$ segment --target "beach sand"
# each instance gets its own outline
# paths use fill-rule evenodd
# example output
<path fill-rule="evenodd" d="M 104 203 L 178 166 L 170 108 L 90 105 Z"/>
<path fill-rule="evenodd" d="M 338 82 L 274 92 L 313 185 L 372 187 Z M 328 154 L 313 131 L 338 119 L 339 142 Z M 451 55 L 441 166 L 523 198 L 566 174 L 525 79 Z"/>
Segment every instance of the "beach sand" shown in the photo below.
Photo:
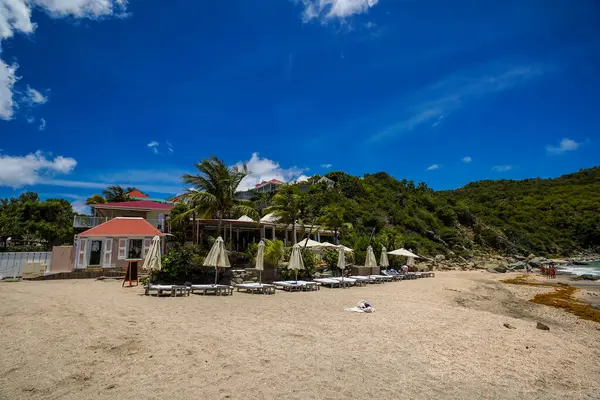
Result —
<path fill-rule="evenodd" d="M 287 293 L 266 296 L 237 293 L 229 297 L 145 297 L 142 288 L 122 288 L 120 281 L 65 280 L 61 281 L 0 283 L 0 399 L 316 399 L 599 399 L 600 395 L 600 324 L 579 319 L 563 311 L 527 302 L 532 296 L 548 289 L 503 284 L 498 281 L 511 275 L 476 272 L 443 272 L 432 278 L 341 290 L 324 288 L 317 292 Z M 373 315 L 343 312 L 364 298 L 378 310 Z M 549 332 L 536 329 L 537 320 L 551 327 Z M 504 323 L 512 324 L 517 329 L 506 329 Z"/>

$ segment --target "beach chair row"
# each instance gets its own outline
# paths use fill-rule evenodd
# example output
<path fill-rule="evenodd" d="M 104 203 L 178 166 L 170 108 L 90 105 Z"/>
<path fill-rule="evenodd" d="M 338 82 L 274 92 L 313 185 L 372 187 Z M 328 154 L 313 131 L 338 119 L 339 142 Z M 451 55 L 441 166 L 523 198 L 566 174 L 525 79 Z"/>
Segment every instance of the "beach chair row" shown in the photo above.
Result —
<path fill-rule="evenodd" d="M 202 285 L 159 285 L 151 284 L 145 286 L 145 295 L 157 294 L 158 296 L 168 294 L 171 296 L 188 296 L 193 293 L 203 294 L 204 295 L 213 294 L 219 296 L 232 295 L 234 290 L 250 293 L 267 294 L 275 294 L 276 289 L 292 292 L 295 291 L 319 291 L 321 286 L 327 286 L 331 288 L 344 288 L 352 286 L 364 286 L 368 284 L 382 284 L 386 282 L 417 279 L 436 276 L 434 272 L 417 272 L 399 273 L 393 270 L 388 270 L 379 275 L 341 277 L 316 278 L 312 281 L 306 281 L 302 280 L 294 281 L 276 281 L 271 284 L 255 283 L 244 283 L 233 286 L 227 285 L 212 285 L 208 284 Z"/>

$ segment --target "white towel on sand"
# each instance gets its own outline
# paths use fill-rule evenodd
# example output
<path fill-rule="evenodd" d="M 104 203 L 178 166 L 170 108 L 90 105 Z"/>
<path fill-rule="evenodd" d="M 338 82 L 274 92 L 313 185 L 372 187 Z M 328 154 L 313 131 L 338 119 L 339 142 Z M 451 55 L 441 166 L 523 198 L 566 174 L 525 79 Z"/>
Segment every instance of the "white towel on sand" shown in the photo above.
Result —
<path fill-rule="evenodd" d="M 370 313 L 374 313 L 375 312 L 375 308 L 374 308 L 368 304 L 366 300 L 361 300 L 356 307 L 349 308 L 345 308 L 345 311 L 350 312 Z"/>

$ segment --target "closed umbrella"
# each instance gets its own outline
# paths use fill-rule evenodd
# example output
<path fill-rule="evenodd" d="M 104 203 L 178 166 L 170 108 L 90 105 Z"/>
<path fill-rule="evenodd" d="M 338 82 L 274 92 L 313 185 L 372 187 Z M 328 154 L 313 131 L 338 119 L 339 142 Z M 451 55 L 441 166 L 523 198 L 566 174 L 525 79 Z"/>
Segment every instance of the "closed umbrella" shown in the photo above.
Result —
<path fill-rule="evenodd" d="M 151 245 L 146 254 L 142 267 L 143 270 L 151 271 L 154 270 L 160 271 L 162 267 L 161 265 L 160 242 L 160 236 L 155 236 L 152 240 Z"/>
<path fill-rule="evenodd" d="M 294 269 L 296 272 L 296 281 L 297 283 L 298 270 L 303 269 L 304 269 L 304 266 L 301 253 L 300 246 L 297 244 L 293 246 L 291 255 L 289 263 L 287 267 L 289 269 Z"/>
<path fill-rule="evenodd" d="M 204 266 L 215 267 L 216 271 L 215 278 L 215 286 L 218 281 L 218 268 L 229 268 L 231 267 L 224 244 L 223 239 L 219 236 L 213 245 L 206 258 L 203 263 Z"/>
<path fill-rule="evenodd" d="M 386 268 L 386 270 L 389 266 L 389 262 L 387 254 L 387 250 L 384 246 L 382 249 L 380 261 L 380 266 Z"/>
<path fill-rule="evenodd" d="M 344 282 L 344 270 L 346 266 L 345 263 L 345 251 L 343 246 L 339 246 L 338 254 L 338 258 L 337 265 L 342 271 L 342 282 Z"/>
<path fill-rule="evenodd" d="M 377 264 L 375 256 L 373 250 L 371 246 L 368 246 L 367 251 L 365 263 L 365 267 L 372 269 L 377 267 Z"/>
<path fill-rule="evenodd" d="M 259 243 L 257 252 L 255 269 L 259 270 L 259 282 L 262 283 L 262 272 L 264 269 L 264 250 L 265 244 L 263 240 L 262 239 Z"/>

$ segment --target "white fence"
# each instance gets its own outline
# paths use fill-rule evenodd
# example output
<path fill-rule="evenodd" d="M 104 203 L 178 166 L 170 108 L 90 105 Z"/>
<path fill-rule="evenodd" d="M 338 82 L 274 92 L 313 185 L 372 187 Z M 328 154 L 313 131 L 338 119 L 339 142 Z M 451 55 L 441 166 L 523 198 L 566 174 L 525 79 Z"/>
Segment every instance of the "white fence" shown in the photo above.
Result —
<path fill-rule="evenodd" d="M 25 271 L 25 265 L 42 264 L 47 266 L 44 272 L 48 271 L 50 267 L 52 256 L 52 252 L 7 252 L 5 253 L 0 253 L 0 278 L 22 277 L 24 273 L 35 271 Z"/>

